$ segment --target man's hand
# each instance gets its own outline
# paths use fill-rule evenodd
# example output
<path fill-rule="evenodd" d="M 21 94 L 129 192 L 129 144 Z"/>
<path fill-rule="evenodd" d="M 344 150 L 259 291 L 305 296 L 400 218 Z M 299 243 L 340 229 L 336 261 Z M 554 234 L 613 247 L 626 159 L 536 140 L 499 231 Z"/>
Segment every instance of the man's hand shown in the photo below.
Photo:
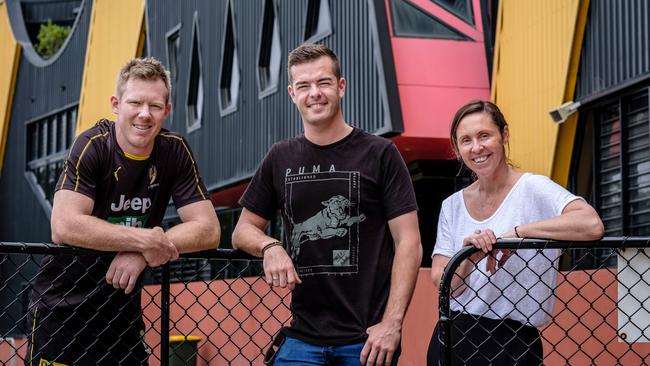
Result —
<path fill-rule="evenodd" d="M 177 259 L 179 255 L 177 248 L 169 239 L 161 227 L 154 227 L 148 231 L 149 233 L 146 244 L 146 249 L 142 250 L 142 255 L 150 267 L 156 267 L 166 263 L 171 260 Z"/>
<path fill-rule="evenodd" d="M 265 279 L 268 284 L 276 287 L 289 288 L 289 290 L 293 290 L 296 284 L 300 284 L 302 283 L 296 271 L 292 261 L 283 247 L 278 245 L 270 248 L 264 252 L 263 265 L 265 275 Z"/>
<path fill-rule="evenodd" d="M 147 264 L 144 258 L 141 254 L 133 252 L 120 252 L 115 257 L 111 263 L 106 274 L 106 279 L 107 283 L 113 285 L 114 288 L 120 288 L 124 289 L 125 294 L 129 294 L 134 288 L 140 273 L 143 271 Z"/>
<path fill-rule="evenodd" d="M 360 354 L 360 361 L 362 365 L 390 365 L 394 354 L 400 344 L 401 334 L 401 322 L 394 320 L 384 320 L 379 323 L 367 329 L 368 338 Z"/>

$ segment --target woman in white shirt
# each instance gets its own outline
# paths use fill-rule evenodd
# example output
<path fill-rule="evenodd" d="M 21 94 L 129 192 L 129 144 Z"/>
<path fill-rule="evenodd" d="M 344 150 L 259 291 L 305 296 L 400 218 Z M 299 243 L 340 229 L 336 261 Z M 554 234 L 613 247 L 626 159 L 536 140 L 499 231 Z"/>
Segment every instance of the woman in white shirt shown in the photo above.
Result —
<path fill-rule="evenodd" d="M 534 250 L 505 251 L 487 256 L 497 238 L 541 238 L 559 240 L 599 240 L 604 233 L 603 224 L 595 210 L 581 198 L 574 195 L 544 176 L 521 172 L 511 165 L 506 155 L 509 133 L 505 119 L 496 105 L 487 101 L 475 100 L 458 109 L 451 126 L 451 142 L 458 159 L 471 171 L 476 180 L 466 188 L 453 194 L 443 202 L 439 219 L 436 243 L 432 256 L 432 279 L 435 286 L 439 286 L 442 273 L 450 258 L 465 245 L 472 245 L 482 250 L 460 265 L 452 281 L 451 309 L 452 313 L 452 364 L 530 365 L 543 363 L 542 342 L 537 328 L 550 322 L 555 300 L 553 293 L 557 276 L 556 266 L 560 251 L 556 249 Z M 438 365 L 440 344 L 438 340 L 439 333 L 436 325 L 429 347 L 428 365 Z"/>

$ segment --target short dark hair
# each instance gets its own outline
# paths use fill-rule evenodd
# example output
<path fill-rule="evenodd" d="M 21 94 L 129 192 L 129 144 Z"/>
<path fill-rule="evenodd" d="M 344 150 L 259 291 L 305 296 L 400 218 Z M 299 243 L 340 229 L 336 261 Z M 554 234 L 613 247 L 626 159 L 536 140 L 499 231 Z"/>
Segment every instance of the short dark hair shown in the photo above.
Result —
<path fill-rule="evenodd" d="M 167 95 L 166 102 L 169 102 L 171 91 L 170 73 L 160 61 L 152 57 L 148 57 L 146 58 L 137 58 L 131 59 L 128 63 L 123 66 L 118 75 L 116 86 L 116 95 L 121 98 L 126 84 L 130 78 L 137 79 L 154 81 L 158 79 L 162 80 L 167 90 Z"/>
<path fill-rule="evenodd" d="M 289 82 L 292 83 L 291 67 L 313 61 L 322 57 L 328 57 L 332 60 L 333 66 L 333 72 L 337 79 L 341 79 L 341 69 L 339 60 L 335 53 L 329 48 L 323 45 L 306 43 L 301 45 L 290 52 L 288 57 L 287 70 Z"/>

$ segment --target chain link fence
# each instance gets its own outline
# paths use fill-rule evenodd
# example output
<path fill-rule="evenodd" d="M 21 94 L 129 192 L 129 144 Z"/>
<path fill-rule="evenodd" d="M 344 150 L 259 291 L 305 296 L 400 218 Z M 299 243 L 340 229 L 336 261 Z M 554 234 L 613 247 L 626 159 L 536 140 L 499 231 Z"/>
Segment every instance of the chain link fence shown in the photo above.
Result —
<path fill-rule="evenodd" d="M 263 281 L 260 260 L 237 251 L 223 249 L 183 255 L 179 260 L 155 269 L 147 269 L 141 276 L 140 290 L 129 296 L 105 283 L 105 270 L 113 254 L 50 244 L 0 243 L 0 365 L 42 365 L 54 360 L 71 365 L 208 365 L 262 365 L 264 351 L 280 328 L 290 321 L 290 292 L 271 288 Z M 38 277 L 56 268 L 61 274 L 47 274 L 47 284 Z"/>
<path fill-rule="evenodd" d="M 135 310 L 123 301 L 123 293 L 105 284 L 104 275 L 93 269 L 105 261 L 111 254 L 48 244 L 0 243 L 0 365 L 40 364 L 39 351 L 50 344 L 50 351 L 74 355 L 70 364 L 229 365 L 261 365 L 264 352 L 279 329 L 290 321 L 290 292 L 270 288 L 262 279 L 260 261 L 237 251 L 223 249 L 185 255 L 177 261 L 143 273 L 141 291 L 135 296 L 140 306 Z M 650 364 L 650 308 L 650 241 L 646 239 L 607 238 L 594 244 L 528 240 L 500 240 L 494 248 L 510 250 L 508 262 L 492 274 L 485 272 L 480 261 L 456 289 L 451 286 L 452 275 L 463 261 L 477 252 L 474 248 L 465 248 L 450 261 L 441 282 L 439 336 L 443 364 L 490 364 L 505 360 L 510 363 L 560 365 L 641 365 Z M 602 267 L 592 270 L 557 271 L 557 260 L 562 253 L 592 248 L 612 248 L 618 268 Z M 76 273 L 72 281 L 52 281 L 48 289 L 58 287 L 63 296 L 56 298 L 35 287 L 43 263 L 54 258 L 60 261 L 60 271 Z M 75 288 L 92 284 L 97 291 L 75 303 Z M 573 263 L 593 260 L 589 251 L 581 251 Z M 32 337 L 42 343 L 33 348 Z"/>
<path fill-rule="evenodd" d="M 494 271 L 487 271 L 488 258 L 480 254 L 478 248 L 465 247 L 451 259 L 443 274 L 440 287 L 440 319 L 435 334 L 439 349 L 432 347 L 429 352 L 429 362 L 436 359 L 443 365 L 485 365 L 492 364 L 549 365 L 650 365 L 650 264 L 650 238 L 606 238 L 596 242 L 562 242 L 527 239 L 499 239 L 490 255 L 495 263 L 505 262 Z M 611 249 L 611 257 L 600 263 L 614 263 L 617 267 L 602 266 L 592 270 L 577 270 L 583 262 L 593 262 L 595 251 L 578 249 Z M 574 268 L 568 271 L 557 271 L 558 259 L 565 253 L 574 255 Z"/>

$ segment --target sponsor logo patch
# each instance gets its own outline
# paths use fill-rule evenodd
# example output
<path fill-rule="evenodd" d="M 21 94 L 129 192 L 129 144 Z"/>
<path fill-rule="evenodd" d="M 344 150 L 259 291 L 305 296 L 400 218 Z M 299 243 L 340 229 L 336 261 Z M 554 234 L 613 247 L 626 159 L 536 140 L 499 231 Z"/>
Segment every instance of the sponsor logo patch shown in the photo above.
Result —
<path fill-rule="evenodd" d="M 157 176 L 157 170 L 154 164 L 149 169 L 148 174 L 149 182 L 148 189 L 153 189 L 159 186 L 159 182 L 156 182 Z"/>
<path fill-rule="evenodd" d="M 150 214 L 148 214 L 141 216 L 131 216 L 111 217 L 107 217 L 107 221 L 113 224 L 117 224 L 130 227 L 136 227 L 141 228 L 145 227 L 147 221 Z"/>
<path fill-rule="evenodd" d="M 140 211 L 144 214 L 151 206 L 151 199 L 146 197 L 135 197 L 130 199 L 126 199 L 125 195 L 120 195 L 119 204 L 111 203 L 111 210 L 114 212 L 125 211 L 131 209 L 136 211 Z"/>
<path fill-rule="evenodd" d="M 150 166 L 148 174 L 149 180 L 149 185 L 153 185 L 156 179 L 157 175 L 157 170 L 154 164 L 153 166 Z"/>

